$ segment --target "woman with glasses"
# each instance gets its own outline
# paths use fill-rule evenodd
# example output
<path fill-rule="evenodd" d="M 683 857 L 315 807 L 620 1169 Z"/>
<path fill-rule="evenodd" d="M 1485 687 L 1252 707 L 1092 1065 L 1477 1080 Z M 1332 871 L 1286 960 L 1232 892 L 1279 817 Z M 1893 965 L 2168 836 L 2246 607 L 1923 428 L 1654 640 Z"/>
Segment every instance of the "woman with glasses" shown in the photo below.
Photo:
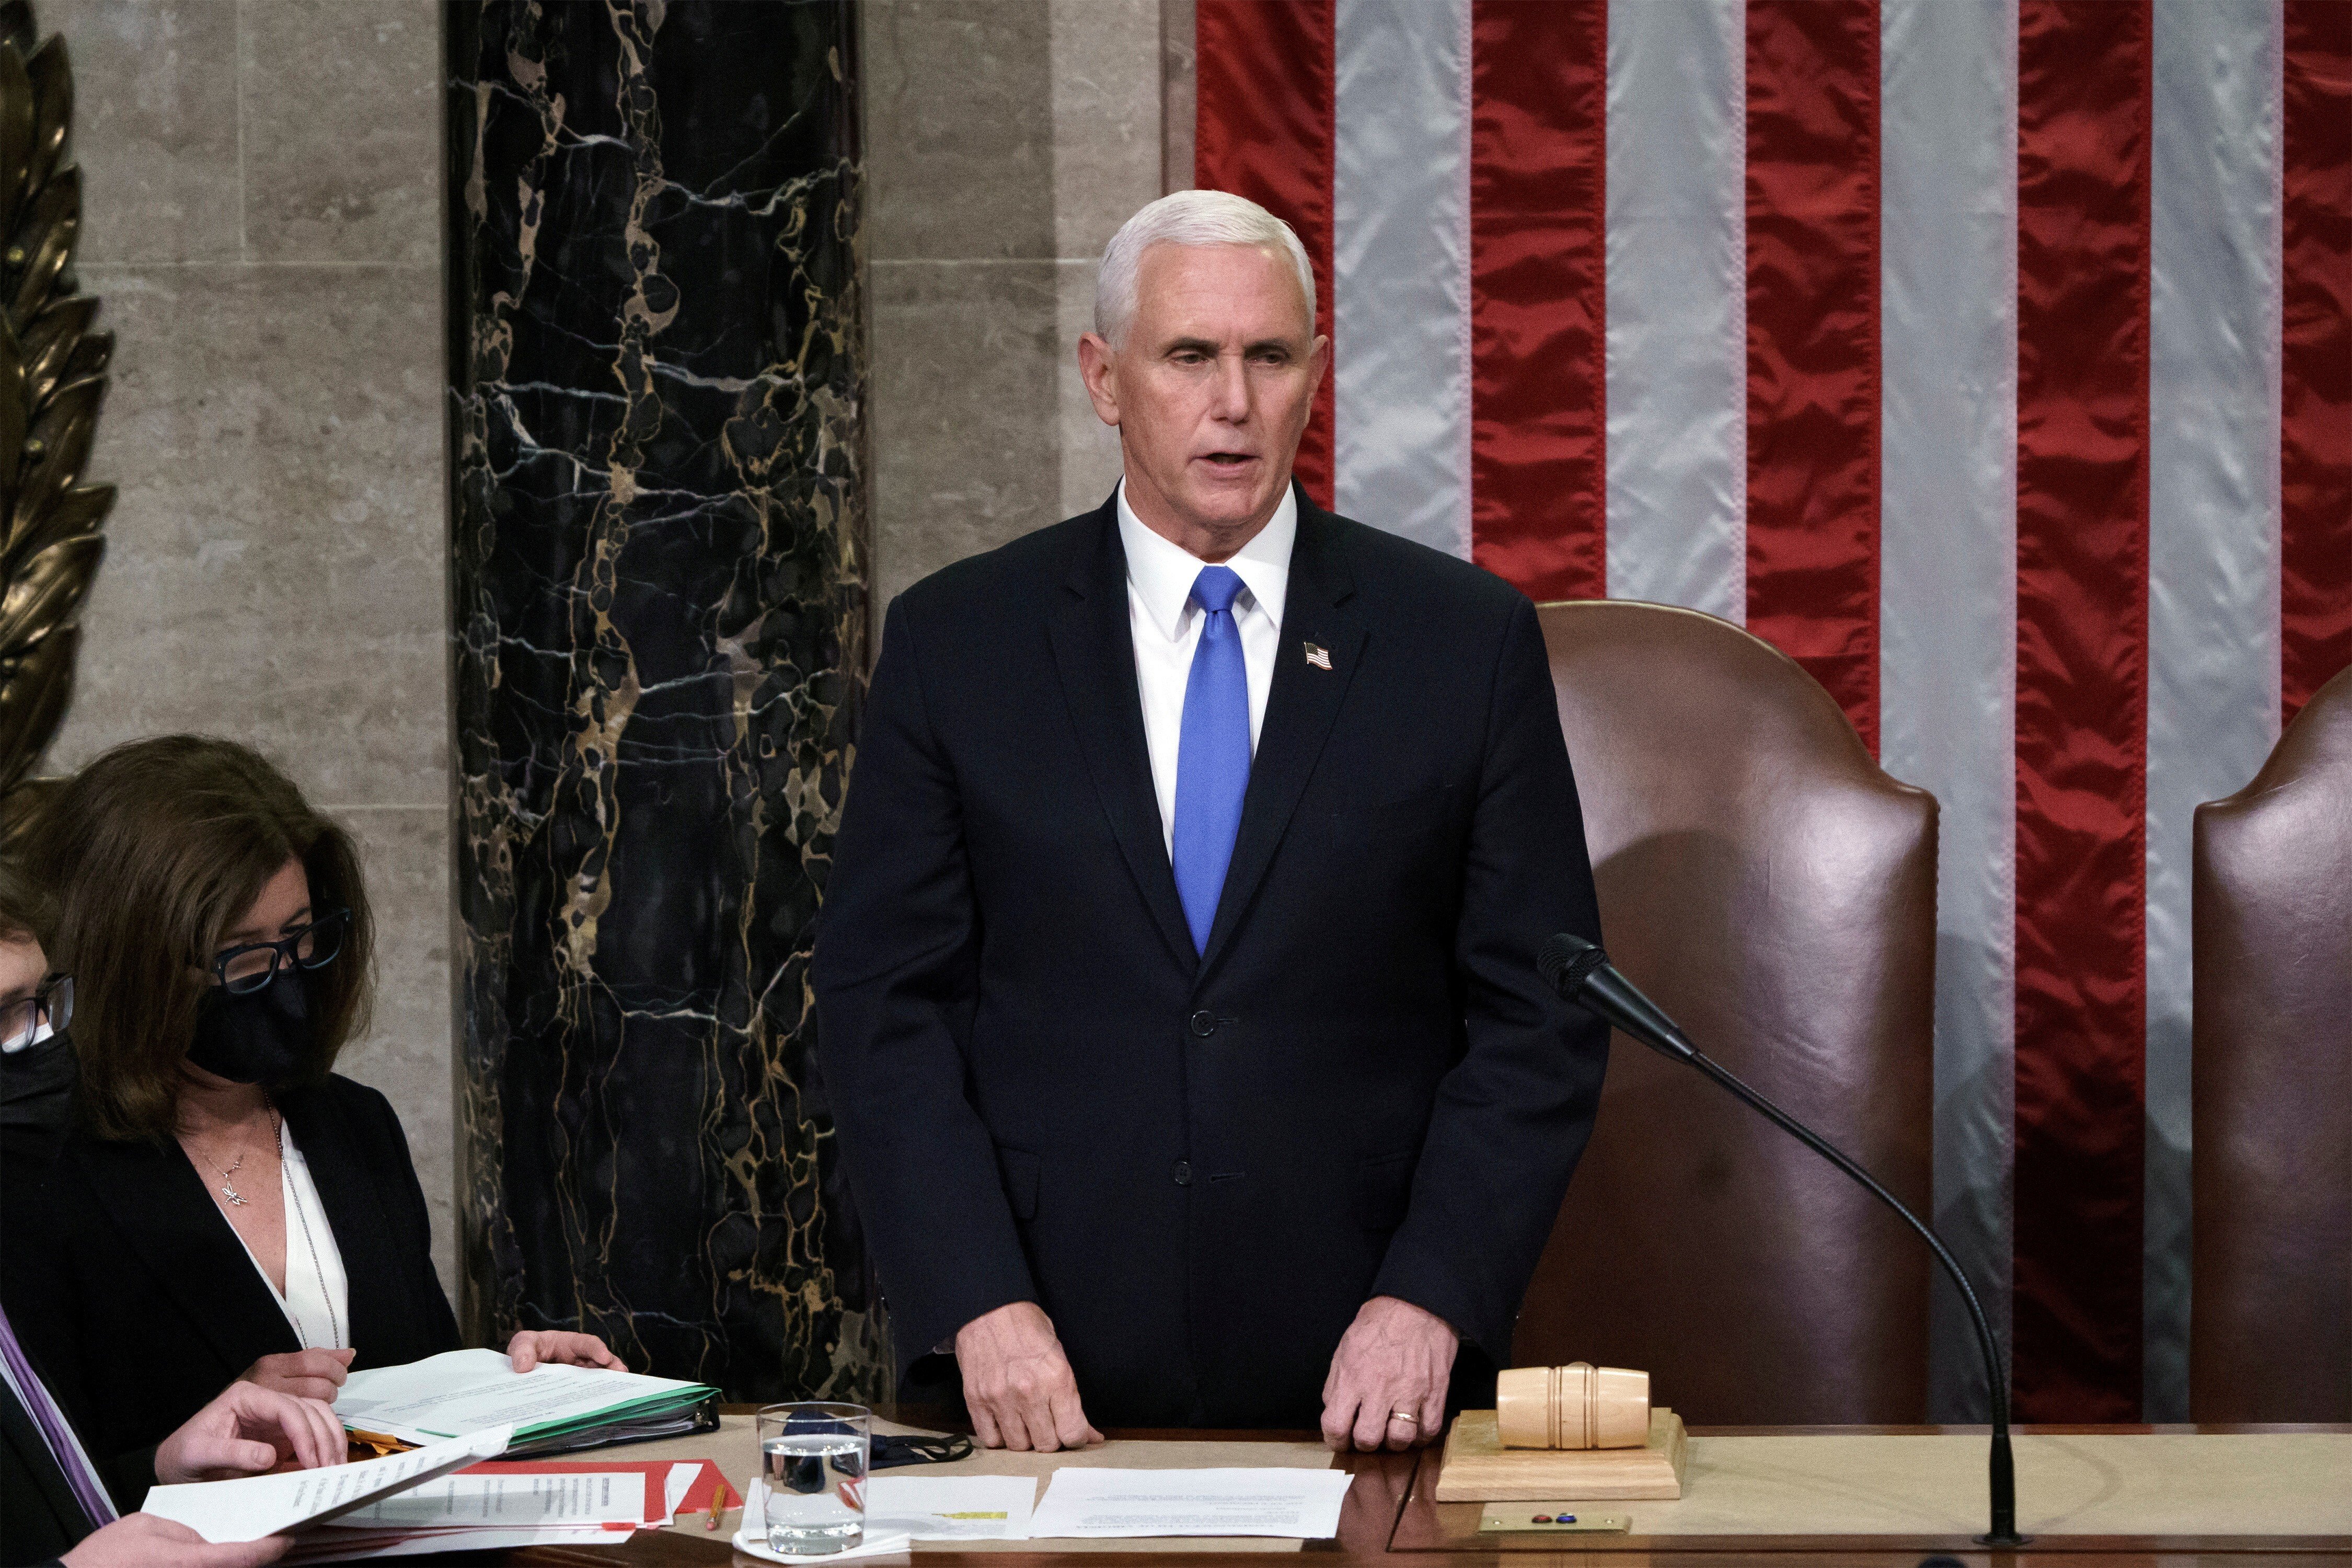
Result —
<path fill-rule="evenodd" d="M 160 1440 L 234 1378 L 331 1402 L 349 1368 L 401 1364 L 460 1346 L 456 1323 L 430 1261 L 429 1215 L 401 1127 L 383 1095 L 331 1071 L 339 1050 L 365 1026 L 374 931 L 353 842 L 257 753 L 225 741 L 176 735 L 132 743 L 103 754 L 61 788 L 37 828 L 32 871 L 59 897 L 56 958 L 76 979 L 75 1039 L 82 1068 L 77 1126 L 40 1184 L 9 1193 L 7 1310 L 68 1402 L 100 1426 L 104 1446 L 123 1450 Z M 588 1334 L 524 1331 L 508 1347 L 519 1369 L 541 1362 L 619 1366 L 602 1342 Z"/>

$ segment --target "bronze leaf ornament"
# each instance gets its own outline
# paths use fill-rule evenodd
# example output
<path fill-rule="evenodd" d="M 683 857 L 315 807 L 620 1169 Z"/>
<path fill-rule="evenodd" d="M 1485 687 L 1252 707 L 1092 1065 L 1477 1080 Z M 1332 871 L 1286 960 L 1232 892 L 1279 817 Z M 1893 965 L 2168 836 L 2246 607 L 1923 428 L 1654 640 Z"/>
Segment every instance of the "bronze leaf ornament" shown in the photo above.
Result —
<path fill-rule="evenodd" d="M 0 548 L 0 858 L 15 855 L 42 793 L 42 781 L 31 777 L 68 710 L 79 637 L 79 616 L 106 547 L 100 527 L 116 497 L 113 487 L 80 484 L 106 386 L 112 336 L 89 331 L 99 301 L 79 293 L 71 265 L 80 218 L 80 174 L 65 160 L 72 106 L 72 79 L 64 41 L 56 35 L 36 44 L 36 23 L 27 0 L 0 3 L 0 516 L 6 529 Z"/>

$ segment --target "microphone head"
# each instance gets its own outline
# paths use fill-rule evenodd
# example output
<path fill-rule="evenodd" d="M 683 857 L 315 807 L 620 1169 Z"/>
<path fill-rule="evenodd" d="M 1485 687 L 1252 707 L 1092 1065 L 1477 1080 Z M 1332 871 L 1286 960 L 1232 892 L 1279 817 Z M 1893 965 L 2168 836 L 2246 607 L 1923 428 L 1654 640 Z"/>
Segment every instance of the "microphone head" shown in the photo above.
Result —
<path fill-rule="evenodd" d="M 1562 931 L 1549 938 L 1539 950 L 1538 969 L 1542 977 L 1564 1000 L 1577 1001 L 1588 977 L 1609 963 L 1605 951 L 1574 933 Z"/>

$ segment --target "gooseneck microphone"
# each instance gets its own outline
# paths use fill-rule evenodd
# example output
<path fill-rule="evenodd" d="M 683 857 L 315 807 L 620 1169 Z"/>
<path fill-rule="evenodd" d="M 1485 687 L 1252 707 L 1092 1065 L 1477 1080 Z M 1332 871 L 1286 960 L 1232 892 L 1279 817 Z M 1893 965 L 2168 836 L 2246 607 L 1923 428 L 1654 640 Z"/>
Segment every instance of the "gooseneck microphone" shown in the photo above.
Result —
<path fill-rule="evenodd" d="M 2029 1541 L 2016 1530 L 2014 1470 L 2009 1423 L 2009 1385 L 1987 1317 L 1965 1272 L 1931 1229 L 1854 1161 L 1695 1047 L 1673 1020 L 1615 968 L 1600 947 L 1574 934 L 1563 932 L 1548 939 L 1538 953 L 1538 971 L 1560 996 L 1665 1056 L 1696 1068 L 1834 1165 L 1899 1215 L 1927 1243 L 1961 1295 L 1971 1318 L 1989 1381 L 1991 1409 L 1991 1442 L 1989 1466 L 1990 1518 L 1989 1531 L 1974 1539 L 1979 1543 L 1998 1547 L 2019 1546 Z"/>

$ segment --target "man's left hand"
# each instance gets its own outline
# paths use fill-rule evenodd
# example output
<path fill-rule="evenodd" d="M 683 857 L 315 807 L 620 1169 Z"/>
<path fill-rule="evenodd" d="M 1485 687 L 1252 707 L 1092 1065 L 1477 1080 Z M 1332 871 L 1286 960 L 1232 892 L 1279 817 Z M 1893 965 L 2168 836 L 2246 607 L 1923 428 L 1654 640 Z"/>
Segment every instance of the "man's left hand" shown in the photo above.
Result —
<path fill-rule="evenodd" d="M 1451 1368 L 1457 1351 L 1458 1334 L 1444 1320 L 1398 1298 L 1374 1297 L 1363 1305 L 1336 1350 L 1325 1386 L 1322 1430 L 1327 1444 L 1337 1450 L 1402 1449 L 1417 1446 L 1441 1432 Z"/>
<path fill-rule="evenodd" d="M 292 1458 L 303 1469 L 343 1463 L 348 1445 L 341 1424 L 330 1407 L 315 1399 L 296 1397 L 240 1380 L 232 1384 L 158 1446 L 152 1466 L 158 1481 L 170 1484 L 264 1473 Z"/>
<path fill-rule="evenodd" d="M 513 1372 L 525 1373 L 541 1364 L 587 1366 L 625 1370 L 625 1364 L 597 1336 L 577 1332 L 549 1331 L 520 1331 L 510 1339 L 507 1351 Z"/>

